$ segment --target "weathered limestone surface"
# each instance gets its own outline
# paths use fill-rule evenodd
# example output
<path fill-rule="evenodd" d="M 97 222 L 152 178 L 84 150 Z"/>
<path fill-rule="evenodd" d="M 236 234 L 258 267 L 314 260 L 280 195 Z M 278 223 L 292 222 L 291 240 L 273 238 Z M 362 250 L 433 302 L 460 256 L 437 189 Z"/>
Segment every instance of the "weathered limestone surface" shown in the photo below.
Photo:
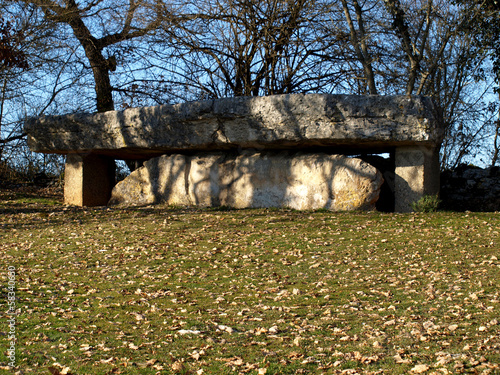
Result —
<path fill-rule="evenodd" d="M 242 97 L 138 108 L 94 114 L 75 114 L 63 116 L 42 117 L 29 120 L 25 125 L 29 146 L 33 151 L 64 154 L 90 151 L 110 156 L 118 159 L 137 158 L 147 159 L 155 155 L 178 152 L 254 148 L 258 150 L 271 149 L 309 148 L 321 146 L 344 148 L 342 152 L 366 147 L 371 149 L 420 144 L 435 145 L 441 141 L 442 131 L 435 116 L 435 112 L 431 99 L 423 97 L 391 96 L 359 96 L 353 95 L 291 94 L 265 97 Z"/>
<path fill-rule="evenodd" d="M 64 195 L 66 204 L 81 206 L 95 206 L 106 205 L 110 198 L 110 194 L 115 182 L 115 163 L 113 159 L 104 156 L 88 154 L 90 155 L 68 155 L 65 168 L 65 176 Z"/>
<path fill-rule="evenodd" d="M 440 183 L 439 148 L 421 147 L 405 147 L 397 148 L 395 154 L 395 203 L 395 212 L 412 212 L 411 204 L 417 201 L 425 195 L 439 195 Z"/>
<path fill-rule="evenodd" d="M 100 205 L 109 198 L 113 182 L 109 174 L 112 159 L 148 159 L 167 154 L 182 154 L 199 156 L 170 156 L 161 159 L 168 167 L 146 169 L 128 178 L 128 198 L 117 193 L 126 186 L 122 184 L 116 187 L 112 202 L 142 202 L 146 204 L 161 201 L 178 204 L 223 205 L 238 207 L 266 206 L 323 207 L 336 210 L 346 208 L 340 202 L 356 201 L 357 190 L 340 188 L 328 180 L 332 161 L 322 161 L 326 164 L 319 168 L 314 160 L 315 170 L 325 170 L 324 179 L 316 182 L 325 186 L 316 189 L 305 183 L 291 184 L 292 180 L 306 180 L 322 173 L 309 171 L 305 168 L 294 169 L 298 159 L 282 160 L 275 156 L 264 162 L 266 152 L 285 150 L 347 154 L 392 153 L 395 162 L 394 183 L 390 186 L 394 193 L 395 211 L 407 211 L 412 203 L 424 195 L 437 193 L 439 185 L 439 148 L 444 132 L 431 100 L 425 97 L 293 94 L 264 97 L 237 97 L 180 104 L 138 108 L 94 114 L 77 114 L 30 119 L 25 125 L 29 147 L 36 152 L 68 154 L 65 203 L 81 205 Z M 245 165 L 252 162 L 253 172 L 241 172 Z M 262 153 L 259 157 L 248 155 L 249 150 Z M 345 191 L 355 196 L 340 200 Z M 184 190 L 184 196 L 171 193 Z M 175 202 L 169 200 L 171 195 L 178 197 Z M 274 194 L 276 201 L 268 201 Z M 298 203 L 302 199 L 309 203 Z M 142 179 L 149 182 L 138 183 Z"/>
<path fill-rule="evenodd" d="M 383 181 L 382 175 L 375 168 L 359 159 L 336 155 L 281 152 L 241 153 L 208 153 L 189 156 L 179 154 L 151 159 L 125 179 L 117 184 L 113 190 L 110 204 L 135 205 L 147 205 L 161 202 L 176 205 L 217 206 L 227 206 L 237 208 L 264 207 L 288 207 L 301 210 L 323 208 L 335 211 L 339 210 L 374 209 Z"/>

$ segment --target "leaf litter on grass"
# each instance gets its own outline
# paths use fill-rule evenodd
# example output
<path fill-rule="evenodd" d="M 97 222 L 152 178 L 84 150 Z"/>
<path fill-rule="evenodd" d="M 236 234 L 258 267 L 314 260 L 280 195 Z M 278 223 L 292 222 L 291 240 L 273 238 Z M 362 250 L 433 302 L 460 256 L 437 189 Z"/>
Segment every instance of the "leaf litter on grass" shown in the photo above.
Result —
<path fill-rule="evenodd" d="M 18 307 L 16 369 L 24 373 L 125 374 L 157 374 L 178 373 L 207 374 L 240 373 L 244 374 L 307 373 L 343 374 L 476 373 L 499 373 L 499 273 L 500 216 L 496 213 L 457 213 L 413 214 L 302 212 L 287 210 L 198 210 L 157 206 L 131 209 L 83 209 L 32 202 L 26 208 L 14 200 L 2 201 L 0 224 L 3 269 L 15 264 Z M 6 350 L 0 355 L 0 365 L 7 366 Z M 8 276 L 4 273 L 1 280 L 6 289 Z"/>

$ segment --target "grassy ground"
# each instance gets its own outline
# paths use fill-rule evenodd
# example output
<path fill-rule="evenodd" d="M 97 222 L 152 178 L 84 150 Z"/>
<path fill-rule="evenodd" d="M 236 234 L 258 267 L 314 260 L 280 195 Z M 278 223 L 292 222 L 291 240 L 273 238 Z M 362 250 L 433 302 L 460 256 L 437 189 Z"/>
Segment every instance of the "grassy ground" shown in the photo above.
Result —
<path fill-rule="evenodd" d="M 404 214 L 301 212 L 282 210 L 195 210 L 160 206 L 131 209 L 84 209 L 64 207 L 54 196 L 0 192 L 0 249 L 2 332 L 7 332 L 7 267 L 16 266 L 16 373 L 52 374 L 310 374 L 408 374 L 500 373 L 500 233 L 499 213 L 466 213 Z M 5 333 L 1 337 L 0 372 L 9 373 L 7 354 L 8 342 Z"/>

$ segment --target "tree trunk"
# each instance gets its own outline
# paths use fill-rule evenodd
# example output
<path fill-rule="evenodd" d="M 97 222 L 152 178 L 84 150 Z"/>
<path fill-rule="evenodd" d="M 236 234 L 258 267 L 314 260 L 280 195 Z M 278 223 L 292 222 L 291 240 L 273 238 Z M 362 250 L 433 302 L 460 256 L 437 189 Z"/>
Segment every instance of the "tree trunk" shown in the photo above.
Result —
<path fill-rule="evenodd" d="M 376 87 L 373 69 L 366 42 L 366 34 L 363 21 L 362 14 L 362 9 L 357 0 L 354 0 L 354 4 L 355 10 L 357 17 L 358 26 L 361 39 L 360 41 L 361 53 L 363 57 L 363 63 L 365 74 L 368 83 L 369 95 L 378 95 Z"/>
<path fill-rule="evenodd" d="M 91 62 L 94 77 L 95 81 L 96 101 L 97 111 L 102 112 L 114 110 L 114 103 L 112 95 L 112 87 L 110 81 L 110 77 L 108 65 L 106 61 L 101 54 L 97 60 L 98 61 Z"/>
<path fill-rule="evenodd" d="M 72 29 L 75 36 L 83 47 L 92 69 L 95 83 L 96 99 L 97 112 L 102 112 L 114 110 L 114 102 L 112 96 L 112 87 L 110 81 L 109 67 L 107 62 L 102 53 L 103 46 L 101 44 L 95 37 L 94 38 L 80 17 L 72 17 L 68 22 Z"/>
<path fill-rule="evenodd" d="M 5 77 L 4 80 L 1 93 L 0 104 L 0 141 L 1 139 L 1 134 L 3 118 L 4 106 L 5 99 L 6 93 L 7 77 Z M 1 163 L 2 159 L 4 147 L 3 143 L 1 144 L 0 145 L 0 161 Z"/>
<path fill-rule="evenodd" d="M 342 0 L 344 12 L 350 31 L 350 38 L 358 59 L 361 63 L 363 67 L 365 79 L 369 94 L 374 95 L 378 95 L 375 82 L 373 69 L 371 63 L 366 42 L 366 37 L 362 15 L 362 9 L 357 0 L 354 0 L 354 5 L 357 18 L 360 39 L 353 23 L 346 0 Z M 366 86 L 362 89 L 366 90 Z"/>
<path fill-rule="evenodd" d="M 399 0 L 385 0 L 386 8 L 389 12 L 393 20 L 392 26 L 397 35 L 401 40 L 403 49 L 409 59 L 410 65 L 408 75 L 408 80 L 406 92 L 407 95 L 411 95 L 414 90 L 420 65 L 420 58 L 414 53 L 412 45 L 409 27 L 405 18 L 406 16 Z"/>
<path fill-rule="evenodd" d="M 495 134 L 494 139 L 494 152 L 491 163 L 491 167 L 493 168 L 496 164 L 498 160 L 500 149 L 499 139 L 500 127 L 500 109 L 499 111 L 498 118 L 496 124 Z M 499 100 L 500 98 L 500 91 L 499 93 Z"/>

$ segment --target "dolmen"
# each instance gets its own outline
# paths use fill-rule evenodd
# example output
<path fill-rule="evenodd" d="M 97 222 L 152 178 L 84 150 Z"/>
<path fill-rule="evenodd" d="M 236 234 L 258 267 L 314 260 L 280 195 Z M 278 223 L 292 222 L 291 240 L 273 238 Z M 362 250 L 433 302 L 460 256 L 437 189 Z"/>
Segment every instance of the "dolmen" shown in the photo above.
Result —
<path fill-rule="evenodd" d="M 238 97 L 130 109 L 100 113 L 41 117 L 29 119 L 25 125 L 29 146 L 33 151 L 66 155 L 64 199 L 67 204 L 82 206 L 117 205 L 146 205 L 164 203 L 173 205 L 222 206 L 238 208 L 261 207 L 287 207 L 295 209 L 362 210 L 374 209 L 384 187 L 391 193 L 382 199 L 391 200 L 395 212 L 411 212 L 411 205 L 425 195 L 436 195 L 439 191 L 439 150 L 443 137 L 443 127 L 432 101 L 428 97 L 291 94 L 262 97 Z M 143 166 L 115 185 L 115 162 L 119 160 L 143 160 Z M 388 154 L 391 167 L 379 170 L 373 154 Z"/>

